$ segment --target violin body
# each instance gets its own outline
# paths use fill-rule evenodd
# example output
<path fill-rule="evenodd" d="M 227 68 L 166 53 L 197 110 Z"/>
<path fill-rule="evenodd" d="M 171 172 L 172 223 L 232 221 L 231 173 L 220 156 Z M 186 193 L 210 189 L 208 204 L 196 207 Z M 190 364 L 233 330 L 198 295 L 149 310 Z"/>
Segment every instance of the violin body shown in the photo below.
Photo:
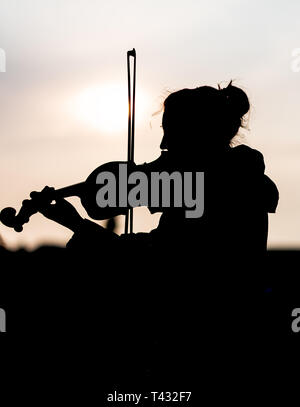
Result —
<path fill-rule="evenodd" d="M 100 186 L 97 182 L 97 178 L 100 173 L 109 172 L 115 176 L 117 186 L 119 183 L 119 168 L 120 164 L 127 166 L 127 172 L 130 173 L 133 169 L 135 165 L 131 163 L 123 161 L 112 161 L 104 164 L 97 168 L 89 175 L 84 184 L 84 189 L 79 196 L 81 200 L 82 205 L 88 214 L 92 219 L 98 220 L 102 220 L 111 218 L 120 215 L 125 215 L 130 207 L 112 207 L 108 206 L 104 208 L 99 207 L 96 200 L 96 196 Z M 119 189 L 117 187 L 117 203 L 118 201 L 118 193 Z"/>

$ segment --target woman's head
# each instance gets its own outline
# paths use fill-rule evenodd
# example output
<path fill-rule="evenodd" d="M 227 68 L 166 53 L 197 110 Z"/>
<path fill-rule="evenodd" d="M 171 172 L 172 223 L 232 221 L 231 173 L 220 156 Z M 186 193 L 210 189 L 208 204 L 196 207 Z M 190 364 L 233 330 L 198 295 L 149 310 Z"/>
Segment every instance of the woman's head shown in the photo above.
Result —
<path fill-rule="evenodd" d="M 249 111 L 249 103 L 248 98 L 244 91 L 239 88 L 234 86 L 230 83 L 226 88 L 218 89 L 208 86 L 204 86 L 193 89 L 185 89 L 172 93 L 165 99 L 163 119 L 162 125 L 164 130 L 164 136 L 161 145 L 162 149 L 182 151 L 185 147 L 194 149 L 206 147 L 221 148 L 228 146 L 242 124 L 243 116 Z"/>

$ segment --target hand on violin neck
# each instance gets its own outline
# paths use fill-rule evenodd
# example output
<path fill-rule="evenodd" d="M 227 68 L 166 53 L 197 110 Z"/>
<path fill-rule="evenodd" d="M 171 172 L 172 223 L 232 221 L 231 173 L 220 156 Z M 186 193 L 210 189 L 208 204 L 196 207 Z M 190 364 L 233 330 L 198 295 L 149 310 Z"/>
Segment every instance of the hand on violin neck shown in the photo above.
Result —
<path fill-rule="evenodd" d="M 55 189 L 52 187 L 50 187 L 46 186 L 41 192 L 33 191 L 30 194 L 31 200 L 35 205 L 37 209 L 46 205 L 50 204 L 53 200 L 54 193 Z"/>
<path fill-rule="evenodd" d="M 54 188 L 46 187 L 40 192 L 33 191 L 30 195 L 31 199 L 35 203 L 37 210 L 47 218 L 56 222 L 62 225 L 75 232 L 79 229 L 81 225 L 83 220 L 82 218 L 72 204 L 62 198 L 56 198 L 54 195 Z M 51 202 L 55 201 L 55 203 Z"/>

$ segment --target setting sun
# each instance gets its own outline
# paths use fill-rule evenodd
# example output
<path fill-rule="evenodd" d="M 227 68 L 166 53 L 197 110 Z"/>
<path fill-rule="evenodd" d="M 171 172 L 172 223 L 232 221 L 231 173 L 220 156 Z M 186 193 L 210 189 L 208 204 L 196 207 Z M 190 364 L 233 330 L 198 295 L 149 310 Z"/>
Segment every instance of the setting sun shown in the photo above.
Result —
<path fill-rule="evenodd" d="M 111 133 L 115 133 L 127 130 L 128 110 L 128 100 L 126 84 L 122 85 L 110 84 L 111 85 L 93 86 L 85 89 L 77 96 L 75 104 L 75 113 L 77 117 L 88 125 L 96 129 Z M 137 97 L 138 109 L 137 114 L 141 114 L 144 110 L 144 98 L 141 92 L 137 93 Z M 137 115 L 137 120 L 140 118 Z"/>

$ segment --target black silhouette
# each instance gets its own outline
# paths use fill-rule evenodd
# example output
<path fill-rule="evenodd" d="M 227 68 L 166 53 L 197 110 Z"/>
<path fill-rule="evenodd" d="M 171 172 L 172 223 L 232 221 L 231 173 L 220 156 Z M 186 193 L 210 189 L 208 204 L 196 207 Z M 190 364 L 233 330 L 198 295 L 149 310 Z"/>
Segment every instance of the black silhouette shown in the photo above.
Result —
<path fill-rule="evenodd" d="M 41 268 L 47 264 L 47 283 L 34 297 L 39 306 L 40 314 L 31 303 L 39 331 L 48 331 L 53 311 L 56 315 L 55 331 L 66 333 L 79 342 L 88 334 L 87 354 L 115 386 L 126 380 L 147 383 L 178 379 L 179 383 L 190 383 L 199 369 L 212 378 L 216 369 L 221 377 L 228 376 L 237 381 L 238 373 L 259 365 L 261 377 L 272 370 L 272 351 L 270 343 L 276 330 L 275 321 L 269 318 L 269 299 L 273 292 L 267 290 L 270 277 L 267 272 L 266 248 L 268 231 L 268 213 L 276 211 L 279 190 L 266 174 L 262 153 L 243 145 L 231 146 L 249 108 L 249 102 L 245 92 L 231 84 L 222 90 L 205 86 L 194 89 L 184 89 L 170 94 L 164 102 L 162 153 L 155 161 L 133 167 L 148 174 L 154 171 L 205 171 L 205 214 L 200 219 L 186 219 L 183 208 L 149 208 L 150 212 L 162 211 L 159 226 L 150 233 L 127 234 L 120 236 L 114 233 L 114 221 L 109 221 L 105 228 L 80 216 L 72 205 L 62 198 L 71 192 L 58 193 L 47 187 L 41 192 L 32 192 L 30 201 L 16 220 L 15 212 L 1 217 L 8 224 L 19 229 L 32 213 L 38 212 L 75 232 L 64 250 L 47 247 L 39 249 L 29 258 L 22 253 L 13 261 L 34 271 L 28 282 L 40 278 Z M 91 218 L 102 219 L 124 213 L 124 208 L 110 212 L 101 211 L 95 204 L 95 176 L 99 171 L 98 167 L 86 182 L 69 188 L 76 190 Z M 115 171 L 118 163 L 108 163 L 99 168 Z M 233 367 L 233 374 L 228 373 L 228 363 Z M 55 307 L 52 299 L 55 291 Z"/>
<path fill-rule="evenodd" d="M 158 210 L 163 212 L 158 228 L 146 237 L 143 233 L 140 240 L 155 250 L 168 242 L 168 246 L 184 251 L 185 255 L 192 255 L 194 251 L 204 253 L 217 247 L 226 256 L 250 253 L 252 257 L 263 254 L 266 249 L 268 226 L 268 212 L 275 212 L 278 200 L 278 192 L 276 186 L 264 173 L 265 167 L 263 157 L 258 151 L 241 144 L 233 149 L 230 144 L 242 123 L 243 117 L 249 110 L 248 98 L 244 92 L 230 83 L 226 88 L 218 90 L 210 87 L 202 87 L 194 89 L 184 89 L 169 95 L 164 103 L 163 128 L 165 133 L 160 147 L 165 150 L 158 159 L 151 163 L 142 165 L 134 168 L 149 174 L 154 171 L 205 171 L 205 214 L 199 219 L 185 219 L 183 209 L 167 208 Z M 67 227 L 76 233 L 69 245 L 80 248 L 82 244 L 90 246 L 105 244 L 106 239 L 125 242 L 126 238 L 118 239 L 112 234 L 108 239 L 108 233 L 101 227 L 88 221 L 83 221 L 70 204 L 61 199 L 54 204 L 37 209 L 47 217 Z M 108 214 L 95 205 L 90 210 L 91 202 L 95 202 L 95 177 L 101 169 L 113 171 L 115 163 L 110 163 L 95 170 L 88 179 L 80 193 L 83 204 L 92 218 L 101 219 Z M 33 192 L 31 195 L 33 203 L 50 192 L 47 186 L 42 193 Z M 129 240 L 140 245 L 138 233 L 134 239 L 130 235 Z M 117 208 L 115 214 L 124 213 L 124 208 Z M 153 212 L 158 209 L 148 208 Z"/>

